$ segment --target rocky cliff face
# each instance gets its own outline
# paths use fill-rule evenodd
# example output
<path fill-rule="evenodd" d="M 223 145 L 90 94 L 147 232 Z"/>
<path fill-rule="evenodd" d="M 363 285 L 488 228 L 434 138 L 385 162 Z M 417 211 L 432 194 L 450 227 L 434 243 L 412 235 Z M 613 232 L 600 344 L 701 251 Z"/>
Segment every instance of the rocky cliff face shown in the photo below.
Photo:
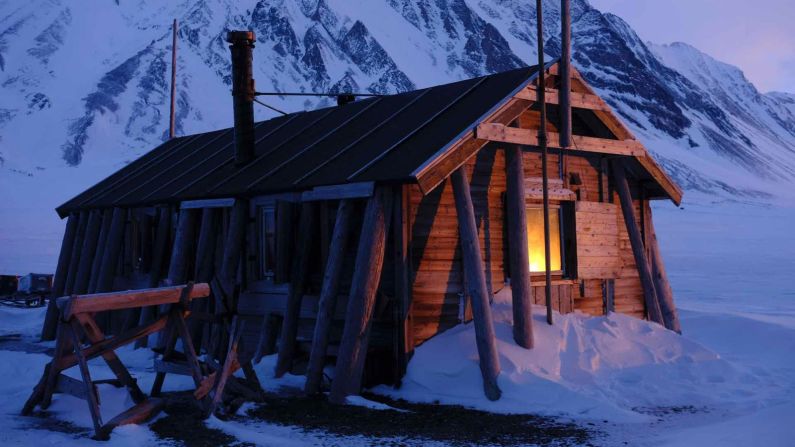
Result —
<path fill-rule="evenodd" d="M 530 2 L 514 0 L 282 0 L 186 0 L 174 5 L 152 0 L 105 2 L 90 7 L 82 2 L 62 0 L 0 1 L 0 164 L 6 175 L 24 174 L 44 178 L 63 164 L 87 171 L 86 179 L 100 178 L 159 143 L 167 136 L 172 16 L 179 20 L 177 134 L 185 134 L 231 125 L 230 70 L 225 34 L 228 29 L 250 29 L 256 32 L 255 75 L 258 90 L 284 91 L 393 93 L 514 68 L 536 61 L 535 10 Z M 761 197 L 781 182 L 791 184 L 795 175 L 795 97 L 782 93 L 761 94 L 737 68 L 719 62 L 685 44 L 657 45 L 644 43 L 621 18 L 595 10 L 584 0 L 572 0 L 574 64 L 618 112 L 666 168 L 687 188 L 713 193 Z M 559 2 L 550 0 L 545 3 L 545 44 L 548 57 L 559 53 Z M 268 100 L 283 110 L 296 111 L 330 104 L 330 99 L 275 97 Z M 260 107 L 258 119 L 270 118 L 273 112 Z M 67 185 L 69 195 L 89 185 Z"/>

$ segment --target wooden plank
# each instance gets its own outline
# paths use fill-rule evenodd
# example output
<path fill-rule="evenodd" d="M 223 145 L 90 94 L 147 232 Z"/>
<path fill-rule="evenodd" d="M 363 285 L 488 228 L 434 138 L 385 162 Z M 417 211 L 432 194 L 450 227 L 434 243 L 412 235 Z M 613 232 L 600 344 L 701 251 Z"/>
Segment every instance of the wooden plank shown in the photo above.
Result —
<path fill-rule="evenodd" d="M 81 343 L 80 336 L 78 330 L 79 328 L 77 320 L 72 320 L 70 330 L 71 328 L 72 343 L 74 347 L 74 352 L 76 357 L 84 386 L 86 390 L 87 399 L 86 399 L 92 419 L 95 431 L 96 437 L 102 437 L 101 428 L 103 424 L 99 408 L 99 400 L 96 390 L 93 385 L 88 367 L 87 361 L 80 347 Z"/>
<path fill-rule="evenodd" d="M 571 107 L 593 110 L 601 110 L 606 111 L 610 109 L 599 96 L 592 94 L 576 92 L 571 92 L 570 97 Z M 538 101 L 537 96 L 537 87 L 532 86 L 521 90 L 513 97 L 520 99 L 536 102 Z M 547 104 L 559 104 L 559 90 L 551 88 L 545 88 L 545 98 Z"/>
<path fill-rule="evenodd" d="M 500 371 L 500 364 L 497 350 L 488 292 L 479 242 L 475 215 L 466 174 L 463 169 L 459 168 L 452 174 L 451 178 L 458 216 L 460 231 L 460 244 L 464 265 L 467 293 L 472 304 L 480 366 L 483 379 L 484 392 L 489 400 L 498 400 L 502 394 L 496 381 Z"/>
<path fill-rule="evenodd" d="M 375 186 L 374 182 L 359 182 L 343 184 L 316 187 L 311 190 L 301 193 L 301 201 L 312 201 L 335 200 L 359 198 L 367 198 L 372 196 Z"/>
<path fill-rule="evenodd" d="M 98 438 L 103 439 L 108 439 L 110 431 L 119 426 L 133 424 L 141 424 L 155 417 L 165 407 L 165 401 L 157 398 L 149 398 L 128 409 L 111 419 L 108 423 L 101 427 L 101 433 L 98 433 Z"/>
<path fill-rule="evenodd" d="M 607 154 L 639 157 L 645 156 L 646 152 L 642 145 L 637 140 L 611 140 L 607 139 L 573 135 L 570 150 Z M 484 140 L 531 146 L 539 146 L 538 131 L 534 129 L 524 129 L 496 123 L 480 123 L 475 130 L 475 138 Z M 559 137 L 558 133 L 548 132 L 549 147 L 560 147 L 554 144 Z"/>
<path fill-rule="evenodd" d="M 336 364 L 335 377 L 332 383 L 329 401 L 336 404 L 343 404 L 349 394 L 358 394 L 361 382 L 361 377 L 369 344 L 369 331 L 374 311 L 376 293 L 379 286 L 385 253 L 387 234 L 390 222 L 391 190 L 385 187 L 379 187 L 368 201 L 364 214 L 350 293 L 347 306 L 346 318 Z"/>
<path fill-rule="evenodd" d="M 191 209 L 221 208 L 229 208 L 235 205 L 235 198 L 220 198 L 218 199 L 212 199 L 192 200 L 184 201 L 180 203 L 180 210 Z"/>
<path fill-rule="evenodd" d="M 531 350 L 534 344 L 532 320 L 532 296 L 529 261 L 526 209 L 526 188 L 524 179 L 523 154 L 520 146 L 510 146 L 505 148 L 506 164 L 506 176 L 507 180 L 506 195 L 507 230 L 509 245 L 509 262 L 511 278 L 513 321 L 513 338 L 518 345 Z"/>
<path fill-rule="evenodd" d="M 340 278 L 351 225 L 351 217 L 354 205 L 352 201 L 345 199 L 339 203 L 327 261 L 322 283 L 318 307 L 318 311 L 307 370 L 304 390 L 306 394 L 314 394 L 319 392 L 328 344 L 329 332 L 335 311 Z"/>
<path fill-rule="evenodd" d="M 89 313 L 124 309 L 152 305 L 174 304 L 179 302 L 181 291 L 185 286 L 181 285 L 154 289 L 145 289 L 87 295 L 79 295 L 69 298 L 68 304 L 64 311 L 64 316 L 67 320 L 80 313 Z M 189 297 L 192 300 L 209 296 L 209 286 L 205 283 L 194 284 Z"/>
<path fill-rule="evenodd" d="M 627 232 L 630 238 L 631 246 L 637 269 L 643 286 L 646 309 L 650 320 L 664 325 L 654 284 L 650 265 L 645 255 L 642 239 L 634 214 L 634 208 L 623 162 L 619 158 L 611 161 L 611 169 L 616 189 L 618 193 Z"/>
<path fill-rule="evenodd" d="M 307 202 L 302 204 L 299 226 L 299 240 L 291 275 L 291 285 L 286 306 L 277 360 L 275 368 L 275 377 L 281 377 L 291 369 L 295 348 L 295 342 L 298 325 L 298 319 L 307 278 L 316 222 L 315 204 Z"/>

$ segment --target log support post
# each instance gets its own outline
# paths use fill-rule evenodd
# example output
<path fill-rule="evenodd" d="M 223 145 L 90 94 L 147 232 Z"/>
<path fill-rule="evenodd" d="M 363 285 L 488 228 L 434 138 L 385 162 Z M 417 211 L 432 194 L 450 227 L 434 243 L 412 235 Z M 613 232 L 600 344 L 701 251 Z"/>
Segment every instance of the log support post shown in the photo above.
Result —
<path fill-rule="evenodd" d="M 180 210 L 174 242 L 172 250 L 167 279 L 167 285 L 170 286 L 184 283 L 187 279 L 188 273 L 188 262 L 195 239 L 197 219 L 199 215 L 199 209 L 193 208 L 189 208 Z M 167 334 L 161 332 L 158 346 L 165 346 L 168 342 Z M 160 308 L 160 314 L 165 314 L 169 312 L 169 306 L 165 305 Z"/>
<path fill-rule="evenodd" d="M 622 212 L 643 290 L 645 306 L 649 320 L 664 325 L 649 261 L 646 255 L 642 237 L 634 213 L 634 207 L 623 161 L 615 158 L 611 163 L 611 171 L 620 202 Z"/>
<path fill-rule="evenodd" d="M 299 224 L 298 245 L 293 263 L 291 281 L 282 328 L 275 372 L 276 378 L 281 377 L 291 369 L 294 353 L 302 300 L 308 273 L 309 263 L 316 221 L 315 204 L 307 201 L 302 204 Z"/>
<path fill-rule="evenodd" d="M 148 288 L 153 288 L 158 287 L 168 242 L 171 225 L 171 211 L 168 207 L 159 208 L 157 227 L 155 237 L 154 247 L 148 281 Z M 139 325 L 145 325 L 155 320 L 157 313 L 157 306 L 147 306 L 142 308 L 139 321 Z M 135 348 L 148 347 L 148 337 L 143 337 L 136 340 Z"/>
<path fill-rule="evenodd" d="M 348 395 L 359 393 L 366 354 L 368 349 L 369 335 L 384 259 L 391 207 L 392 190 L 379 186 L 368 200 L 364 214 L 346 313 L 346 317 L 335 370 L 335 377 L 332 383 L 329 401 L 335 404 L 344 404 Z"/>
<path fill-rule="evenodd" d="M 505 149 L 506 155 L 506 175 L 507 179 L 506 200 L 508 218 L 507 223 L 513 316 L 513 337 L 518 345 L 531 350 L 534 342 L 532 328 L 532 307 L 533 299 L 529 264 L 528 241 L 522 151 L 520 146 L 511 146 Z"/>
<path fill-rule="evenodd" d="M 89 285 L 93 262 L 96 252 L 100 229 L 102 212 L 99 210 L 91 210 L 86 229 L 76 276 L 72 289 L 72 294 L 83 294 L 88 292 Z"/>
<path fill-rule="evenodd" d="M 72 254 L 72 249 L 77 232 L 78 222 L 78 214 L 71 213 L 67 220 L 53 283 L 53 290 L 49 301 L 41 336 L 42 341 L 50 341 L 55 339 L 59 312 L 56 303 L 56 299 L 63 295 L 68 269 Z"/>
<path fill-rule="evenodd" d="M 652 273 L 662 316 L 666 328 L 681 334 L 681 326 L 671 287 L 668 279 L 656 234 L 650 210 L 649 215 L 647 219 L 650 245 Z"/>
<path fill-rule="evenodd" d="M 105 250 L 106 250 L 108 237 L 110 230 L 112 220 L 113 210 L 112 208 L 108 208 L 103 211 L 102 223 L 97 247 L 92 266 L 88 292 L 91 293 L 95 293 L 96 291 Z"/>
<path fill-rule="evenodd" d="M 309 362 L 306 375 L 305 394 L 314 394 L 319 391 L 328 343 L 329 334 L 336 307 L 339 283 L 350 232 L 350 221 L 354 203 L 349 199 L 340 201 L 327 258 L 320 295 L 316 323 L 313 336 Z"/>
<path fill-rule="evenodd" d="M 63 293 L 65 295 L 70 295 L 72 292 L 76 278 L 82 251 L 89 215 L 89 211 L 83 211 L 80 213 L 76 236 L 73 243 L 70 260 Z"/>
<path fill-rule="evenodd" d="M 483 386 L 486 397 L 491 400 L 499 400 L 501 393 L 497 381 L 500 370 L 500 366 L 485 274 L 485 269 L 482 257 L 470 187 L 463 167 L 455 171 L 451 176 L 459 229 L 459 237 L 465 277 L 466 292 L 470 299 L 473 313 L 480 367 L 483 379 Z"/>

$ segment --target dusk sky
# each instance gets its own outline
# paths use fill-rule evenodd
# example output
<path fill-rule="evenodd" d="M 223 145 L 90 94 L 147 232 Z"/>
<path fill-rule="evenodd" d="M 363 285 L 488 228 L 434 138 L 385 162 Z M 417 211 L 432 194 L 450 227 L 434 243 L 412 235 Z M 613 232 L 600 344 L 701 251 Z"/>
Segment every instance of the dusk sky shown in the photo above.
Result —
<path fill-rule="evenodd" d="M 602 11 L 614 13 L 630 23 L 644 40 L 662 44 L 677 41 L 688 43 L 719 60 L 740 67 L 761 92 L 782 91 L 795 93 L 795 0 L 590 0 L 592 5 Z"/>

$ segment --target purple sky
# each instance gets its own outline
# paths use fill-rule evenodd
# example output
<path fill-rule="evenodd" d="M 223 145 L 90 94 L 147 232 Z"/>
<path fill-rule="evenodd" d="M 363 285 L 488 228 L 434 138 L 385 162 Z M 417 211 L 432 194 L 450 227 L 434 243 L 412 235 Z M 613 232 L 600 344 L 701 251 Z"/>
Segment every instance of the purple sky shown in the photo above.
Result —
<path fill-rule="evenodd" d="M 680 41 L 690 44 L 717 59 L 740 67 L 761 92 L 766 92 L 774 90 L 795 93 L 795 0 L 589 0 L 592 5 L 604 12 L 614 13 L 630 23 L 642 39 L 662 44 Z"/>

